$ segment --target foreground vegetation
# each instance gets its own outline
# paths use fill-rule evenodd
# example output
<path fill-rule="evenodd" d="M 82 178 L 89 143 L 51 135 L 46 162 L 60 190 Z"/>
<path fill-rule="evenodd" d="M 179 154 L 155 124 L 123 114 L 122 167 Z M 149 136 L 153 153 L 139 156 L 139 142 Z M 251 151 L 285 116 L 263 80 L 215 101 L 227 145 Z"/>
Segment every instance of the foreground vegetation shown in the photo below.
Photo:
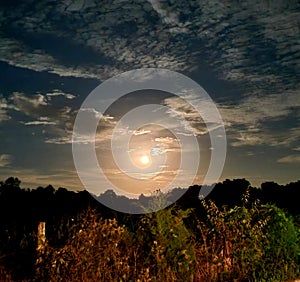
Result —
<path fill-rule="evenodd" d="M 216 186 L 209 199 L 199 200 L 199 186 L 190 187 L 180 200 L 168 208 L 156 212 L 143 215 L 127 215 L 115 212 L 101 205 L 86 192 L 74 193 L 62 188 L 56 190 L 50 186 L 33 190 L 26 190 L 19 187 L 20 181 L 14 178 L 10 178 L 0 184 L 0 281 L 110 281 L 114 282 L 137 281 L 180 281 L 291 281 L 300 276 L 300 242 L 299 207 L 297 203 L 300 186 L 300 182 L 288 184 L 284 187 L 268 183 L 260 189 L 252 188 L 246 180 L 228 180 Z M 37 249 L 37 226 L 40 221 L 46 221 L 46 241 Z M 152 201 L 152 205 L 163 205 L 166 199 L 159 193 L 150 198 L 142 198 L 147 202 Z"/>
<path fill-rule="evenodd" d="M 174 207 L 144 216 L 131 228 L 119 225 L 115 219 L 100 219 L 94 211 L 89 211 L 78 218 L 75 224 L 71 227 L 67 243 L 62 248 L 56 248 L 46 245 L 37 268 L 38 279 L 44 281 L 161 281 L 287 281 L 300 275 L 299 260 L 300 256 L 299 241 L 299 229 L 295 225 L 292 218 L 287 216 L 282 210 L 272 205 L 253 205 L 249 207 L 243 206 L 230 209 L 225 208 L 220 209 L 212 202 L 205 202 L 206 218 L 200 221 L 194 214 L 192 210 L 183 211 Z"/>

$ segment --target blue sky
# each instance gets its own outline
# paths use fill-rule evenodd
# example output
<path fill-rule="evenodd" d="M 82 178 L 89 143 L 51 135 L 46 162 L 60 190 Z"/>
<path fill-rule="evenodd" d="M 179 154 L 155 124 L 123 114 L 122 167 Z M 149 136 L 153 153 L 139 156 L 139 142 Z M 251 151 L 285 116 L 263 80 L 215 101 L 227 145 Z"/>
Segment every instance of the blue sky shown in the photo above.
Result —
<path fill-rule="evenodd" d="M 271 180 L 283 183 L 299 180 L 300 156 L 300 34 L 299 30 L 300 4 L 296 1 L 236 1 L 226 2 L 210 0 L 204 1 L 104 1 L 86 0 L 76 1 L 66 0 L 62 1 L 44 0 L 12 1 L 5 0 L 0 3 L 0 131 L 1 138 L 0 155 L 0 178 L 4 179 L 9 176 L 18 176 L 26 187 L 51 184 L 77 190 L 82 188 L 73 165 L 71 138 L 74 120 L 80 105 L 91 91 L 103 81 L 122 72 L 138 68 L 159 67 L 179 72 L 193 79 L 205 89 L 218 107 L 225 125 L 228 144 L 227 157 L 221 180 L 227 178 L 247 178 L 254 185 Z M 186 110 L 179 100 L 170 98 L 160 102 L 178 112 Z M 196 118 L 191 112 L 189 119 L 196 134 L 202 133 Z"/>

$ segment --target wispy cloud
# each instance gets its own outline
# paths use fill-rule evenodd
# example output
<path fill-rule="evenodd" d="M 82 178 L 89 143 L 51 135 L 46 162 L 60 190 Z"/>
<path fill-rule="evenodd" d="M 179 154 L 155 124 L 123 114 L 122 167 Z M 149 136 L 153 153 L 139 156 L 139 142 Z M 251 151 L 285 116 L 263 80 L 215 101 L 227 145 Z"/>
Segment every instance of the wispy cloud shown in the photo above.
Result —
<path fill-rule="evenodd" d="M 293 155 L 289 155 L 281 158 L 276 161 L 279 163 L 294 164 L 298 163 L 296 164 L 300 163 L 300 156 L 299 154 L 295 154 Z"/>
<path fill-rule="evenodd" d="M 191 22 L 184 23 L 179 21 L 179 14 L 178 10 L 174 9 L 169 5 L 168 4 L 167 6 L 165 1 L 155 0 L 149 0 L 154 10 L 158 13 L 161 18 L 163 23 L 169 26 L 169 32 L 174 33 L 189 33 L 190 31 L 187 27 L 190 23 Z"/>
<path fill-rule="evenodd" d="M 45 96 L 40 94 L 29 96 L 25 95 L 22 93 L 15 92 L 8 100 L 12 101 L 11 106 L 14 110 L 20 111 L 27 115 L 31 115 L 38 110 L 39 107 L 47 106 L 47 100 Z"/>
<path fill-rule="evenodd" d="M 46 94 L 46 95 L 51 101 L 51 97 L 63 96 L 64 97 L 67 99 L 70 99 L 71 100 L 75 98 L 76 96 L 70 93 L 66 93 L 62 91 L 61 91 L 58 89 L 54 89 L 53 91 Z"/>
<path fill-rule="evenodd" d="M 49 126 L 44 142 L 48 143 L 61 144 L 64 142 L 70 142 L 72 133 L 73 125 L 77 111 L 75 110 L 66 103 L 61 104 L 60 102 L 51 101 L 47 95 L 48 94 L 40 94 L 26 95 L 25 93 L 15 92 L 8 98 L 3 103 L 7 112 L 14 116 L 16 111 L 24 115 L 19 118 L 19 122 L 27 126 Z M 59 95 L 64 96 L 61 92 Z M 70 100 L 70 96 L 67 100 Z"/>
<path fill-rule="evenodd" d="M 23 124 L 27 126 L 36 125 L 54 125 L 57 123 L 53 122 L 40 120 L 35 121 L 23 122 Z"/>
<path fill-rule="evenodd" d="M 215 129 L 221 125 L 216 123 L 213 116 L 214 111 L 211 111 L 211 117 L 210 115 L 211 120 L 206 121 L 205 123 L 200 113 L 190 104 L 181 98 L 177 97 L 171 97 L 173 98 L 168 98 L 164 100 L 163 104 L 171 109 L 167 112 L 171 117 L 176 118 L 180 118 L 179 122 L 180 126 L 176 128 L 176 133 L 187 136 L 193 135 L 196 136 L 201 136 L 207 134 L 211 130 Z M 197 105 L 202 103 L 199 108 L 201 109 L 205 109 L 206 115 L 210 112 L 210 104 L 206 103 L 205 101 L 201 101 L 201 99 L 195 95 L 189 95 L 188 99 L 193 99 L 193 102 Z"/>
<path fill-rule="evenodd" d="M 12 155 L 8 154 L 0 154 L 0 167 L 3 167 L 1 168 L 9 166 L 12 162 L 13 159 Z"/>
<path fill-rule="evenodd" d="M 299 110 L 300 106 L 299 91 L 288 92 L 261 96 L 253 95 L 242 100 L 237 105 L 219 105 L 219 109 L 227 129 L 228 135 L 231 141 L 231 146 L 249 146 L 262 145 L 275 146 L 290 145 L 297 140 L 297 135 L 299 131 L 297 127 L 293 128 L 285 126 L 278 129 L 276 127 L 272 128 L 267 124 L 271 123 L 284 124 L 287 117 L 293 115 L 291 116 L 299 117 Z"/>
<path fill-rule="evenodd" d="M 267 121 L 277 121 L 283 119 L 287 116 L 293 113 L 297 114 L 297 112 L 300 108 L 300 93 L 297 89 L 297 91 L 288 91 L 284 93 L 271 94 L 262 96 L 252 95 L 238 102 L 238 104 L 232 105 L 219 105 L 219 109 L 221 113 L 223 119 L 227 125 L 236 124 L 255 127 Z"/>
<path fill-rule="evenodd" d="M 3 97 L 0 102 L 0 123 L 11 119 L 11 117 L 8 113 L 8 108 L 6 100 Z"/>
<path fill-rule="evenodd" d="M 166 145 L 167 144 L 172 144 L 176 143 L 177 145 L 178 141 L 177 140 L 171 137 L 157 137 L 156 139 L 155 137 L 155 142 L 159 142 L 158 143 Z"/>
<path fill-rule="evenodd" d="M 66 116 L 66 120 L 68 120 L 68 124 L 61 130 L 56 132 L 56 136 L 47 138 L 45 141 L 45 143 L 60 145 L 70 144 L 74 142 L 85 144 L 91 143 L 95 142 L 96 147 L 101 146 L 103 147 L 103 142 L 110 140 L 112 137 L 112 132 L 117 122 L 113 116 L 109 115 L 103 115 L 99 112 L 93 108 L 86 108 L 81 111 L 81 117 L 82 121 L 87 121 L 82 125 L 80 134 L 79 136 L 77 131 L 73 132 L 73 123 L 75 119 L 75 113 L 73 112 L 70 117 Z M 99 119 L 98 128 L 95 133 L 93 128 L 91 128 L 90 125 L 98 121 Z M 73 140 L 73 133 L 75 138 Z"/>
<path fill-rule="evenodd" d="M 299 135 L 299 131 L 298 127 L 281 126 L 280 129 L 268 126 L 270 123 L 285 124 L 285 119 L 289 116 L 300 117 L 299 113 L 300 105 L 299 91 L 286 91 L 288 92 L 267 95 L 263 96 L 253 95 L 240 100 L 233 104 L 217 104 L 219 110 L 228 135 L 229 143 L 232 147 L 265 145 L 270 146 L 289 146 L 297 141 Z M 187 135 L 191 133 L 198 137 L 206 134 L 218 126 L 217 124 L 209 123 L 205 124 L 202 119 L 200 113 L 189 104 L 182 99 L 177 97 L 164 99 L 164 105 L 170 107 L 169 113 L 173 118 L 178 116 L 185 118 L 181 122 L 182 130 L 177 133 Z M 200 107 L 207 107 L 200 104 Z"/>
<path fill-rule="evenodd" d="M 100 74 L 100 69 L 92 71 L 90 69 L 83 66 L 69 67 L 62 64 L 51 55 L 42 50 L 36 49 L 30 52 L 26 51 L 26 45 L 14 39 L 5 37 L 0 40 L 0 47 L 1 61 L 17 67 L 24 68 L 32 70 L 39 72 L 48 71 L 46 72 L 57 74 L 64 77 L 70 76 L 75 77 L 94 78 L 99 79 L 97 78 L 101 77 L 96 74 Z M 103 73 L 107 73 L 107 70 L 102 69 Z M 108 72 L 113 74 L 113 69 Z"/>
<path fill-rule="evenodd" d="M 134 130 L 133 135 L 138 136 L 139 135 L 143 135 L 151 133 L 151 131 L 149 130 Z"/>

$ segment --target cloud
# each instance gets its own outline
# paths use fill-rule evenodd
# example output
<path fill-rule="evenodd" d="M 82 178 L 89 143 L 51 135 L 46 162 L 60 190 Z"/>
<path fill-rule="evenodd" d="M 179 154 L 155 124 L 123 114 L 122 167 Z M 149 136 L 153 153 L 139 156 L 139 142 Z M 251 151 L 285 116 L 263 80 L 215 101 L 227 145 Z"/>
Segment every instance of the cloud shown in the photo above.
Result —
<path fill-rule="evenodd" d="M 135 136 L 143 135 L 151 133 L 151 130 L 134 130 L 133 133 L 134 137 Z"/>
<path fill-rule="evenodd" d="M 30 96 L 28 96 L 22 93 L 16 92 L 14 92 L 12 96 L 9 99 L 9 103 L 10 101 L 8 108 L 24 113 L 25 115 L 32 116 L 37 116 L 42 115 L 43 112 L 45 108 L 48 104 L 47 98 L 43 95 L 42 94 L 38 94 Z"/>
<path fill-rule="evenodd" d="M 166 150 L 163 148 L 159 146 L 154 146 L 156 147 L 151 148 L 150 155 L 153 156 L 158 156 L 166 153 Z M 162 166 L 161 166 L 162 169 L 164 167 Z M 168 166 L 163 166 L 165 167 L 166 167 Z"/>
<path fill-rule="evenodd" d="M 81 110 L 81 121 L 84 122 L 83 126 L 81 127 L 80 136 L 77 134 L 76 136 L 77 131 L 75 131 L 74 140 L 73 139 L 73 123 L 75 119 L 75 114 L 72 110 L 71 120 L 67 115 L 65 119 L 69 122 L 65 125 L 64 130 L 60 130 L 54 137 L 48 137 L 45 141 L 45 143 L 52 144 L 60 145 L 71 144 L 74 142 L 85 144 L 95 142 L 96 147 L 103 147 L 103 142 L 110 140 L 112 137 L 112 131 L 116 124 L 117 123 L 114 116 L 108 115 L 103 115 L 99 112 L 93 108 L 86 108 Z M 94 129 L 89 126 L 95 122 L 93 121 L 100 120 L 96 132 L 94 132 Z"/>
<path fill-rule="evenodd" d="M 297 113 L 297 109 L 300 109 L 300 93 L 297 89 L 297 91 L 288 91 L 284 93 L 275 93 L 267 95 L 262 96 L 254 95 L 254 94 L 241 100 L 237 105 L 219 105 L 219 110 L 221 114 L 224 121 L 230 126 L 230 124 L 237 124 L 249 126 L 256 126 L 261 124 L 267 120 L 277 121 L 283 119 L 294 112 Z"/>
<path fill-rule="evenodd" d="M 220 126 L 213 121 L 214 118 L 212 114 L 210 116 L 209 112 L 213 113 L 214 111 L 210 111 L 210 104 L 205 101 L 201 101 L 196 95 L 192 94 L 193 95 L 185 95 L 189 100 L 191 99 L 195 105 L 201 105 L 197 108 L 204 110 L 205 114 L 211 118 L 211 121 L 204 122 L 199 112 L 190 104 L 183 99 L 178 97 L 173 97 L 165 99 L 162 103 L 171 109 L 166 112 L 172 117 L 175 118 L 180 118 L 179 123 L 180 127 L 176 126 L 176 132 L 181 135 L 188 136 L 194 135 L 195 136 L 202 136 L 206 134 Z"/>
<path fill-rule="evenodd" d="M 23 122 L 23 124 L 27 126 L 36 125 L 56 125 L 56 123 L 54 122 L 39 120 L 37 121 Z"/>
<path fill-rule="evenodd" d="M 0 110 L 0 123 L 11 119 L 11 118 L 7 113 L 5 110 L 1 109 Z"/>
<path fill-rule="evenodd" d="M 168 137 L 157 137 L 153 140 L 156 142 L 156 146 L 151 150 L 151 154 L 158 155 L 162 154 L 163 153 L 185 153 L 189 151 L 190 150 L 195 150 L 195 148 L 182 148 L 180 142 L 175 138 L 167 136 Z"/>
<path fill-rule="evenodd" d="M 293 127 L 287 126 L 286 119 L 289 116 L 299 117 L 300 102 L 299 95 L 299 91 L 289 91 L 289 92 L 273 94 L 262 96 L 253 95 L 245 98 L 235 105 L 218 105 L 223 120 L 226 127 L 228 136 L 231 141 L 231 145 L 235 147 L 240 146 L 253 146 L 257 145 L 280 146 L 288 146 L 297 140 L 297 135 L 299 131 L 298 127 Z M 272 127 L 268 126 L 270 124 L 285 125 L 278 130 L 276 126 Z"/>
<path fill-rule="evenodd" d="M 178 141 L 175 139 L 171 137 L 157 137 L 156 139 L 155 137 L 155 142 L 161 143 L 164 144 L 174 144 L 174 143 L 178 144 Z"/>
<path fill-rule="evenodd" d="M 264 140 L 263 135 L 260 135 L 252 134 L 246 131 L 239 131 L 237 135 L 233 137 L 233 141 L 231 141 L 231 146 L 235 147 L 244 146 L 255 146 L 259 145 L 266 144 L 267 140 Z"/>
<path fill-rule="evenodd" d="M 179 19 L 179 14 L 176 10 L 171 8 L 169 5 L 167 6 L 165 1 L 153 0 L 149 0 L 149 3 L 151 3 L 153 9 L 158 13 L 161 18 L 163 23 L 169 26 L 169 32 L 174 34 L 179 33 L 177 34 L 184 33 L 189 33 L 189 29 L 186 26 L 191 23 L 190 22 L 184 23 L 180 22 Z"/>
<path fill-rule="evenodd" d="M 6 99 L 2 98 L 0 101 L 0 123 L 11 119 L 11 117 L 8 113 L 8 108 Z"/>
<path fill-rule="evenodd" d="M 266 94 L 275 89 L 290 90 L 299 88 L 299 80 L 296 75 L 299 71 L 299 56 L 300 48 L 297 28 L 299 15 L 296 1 L 285 4 L 281 1 L 267 4 L 263 1 L 251 1 L 224 3 L 214 0 L 196 1 L 170 1 L 151 0 L 139 3 L 116 1 L 112 3 L 99 3 L 95 1 L 69 1 L 47 2 L 41 4 L 29 3 L 10 8 L 5 11 L 9 18 L 4 16 L 0 19 L 0 23 L 16 31 L 18 38 L 4 32 L 0 40 L 0 58 L 11 65 L 41 72 L 44 71 L 62 76 L 93 78 L 103 80 L 121 72 L 138 68 L 160 67 L 182 72 L 197 70 L 203 63 L 221 79 L 235 82 L 232 86 L 241 87 L 245 95 L 258 94 Z M 54 41 L 56 46 L 62 46 L 59 51 L 54 51 L 49 47 Z M 25 16 L 28 10 L 37 11 Z M 43 36 L 43 42 L 37 40 L 38 36 Z M 75 57 L 75 53 L 84 55 Z M 35 5 L 40 5 L 36 10 Z"/>
<path fill-rule="evenodd" d="M 72 136 L 70 135 L 66 136 L 58 137 L 47 138 L 45 141 L 45 143 L 51 144 L 60 145 L 72 144 Z"/>
<path fill-rule="evenodd" d="M 86 133 L 76 137 L 76 141 L 73 141 L 72 136 L 72 131 L 66 132 L 62 135 L 64 136 L 59 136 L 47 138 L 44 142 L 50 144 L 62 145 L 71 144 L 74 142 L 85 144 L 91 143 L 95 142 L 95 146 L 96 148 L 100 148 L 102 150 L 107 150 L 107 146 L 103 143 L 109 141 L 112 137 L 111 130 L 107 128 L 107 129 L 100 131 L 100 133 L 96 133 L 95 135 L 90 133 Z"/>
<path fill-rule="evenodd" d="M 9 166 L 12 162 L 12 155 L 6 154 L 0 154 L 0 167 L 3 167 L 1 168 Z"/>
<path fill-rule="evenodd" d="M 49 97 L 47 98 L 51 100 L 51 97 L 63 96 L 64 97 L 67 99 L 73 100 L 72 99 L 76 98 L 76 96 L 72 94 L 68 93 L 66 93 L 57 89 L 55 89 L 51 92 L 46 94 L 47 97 Z"/>
<path fill-rule="evenodd" d="M 280 163 L 293 164 L 300 163 L 300 156 L 298 153 L 297 155 L 295 154 L 293 155 L 289 155 L 285 157 L 283 157 L 277 160 L 278 163 Z"/>
<path fill-rule="evenodd" d="M 81 45 L 91 48 L 99 57 L 103 56 L 107 59 L 93 64 L 64 65 L 56 53 L 51 54 L 47 47 L 22 42 L 8 36 L 1 38 L 1 59 L 11 64 L 41 71 L 53 72 L 62 76 L 93 77 L 101 79 L 118 72 L 139 67 L 164 67 L 175 70 L 193 69 L 197 63 L 197 58 L 203 59 L 217 70 L 223 79 L 243 81 L 249 86 L 254 83 L 273 85 L 282 83 L 281 77 L 289 76 L 288 72 L 281 72 L 280 67 L 296 70 L 299 51 L 297 24 L 299 14 L 294 3 L 287 5 L 275 4 L 265 5 L 258 1 L 248 1 L 225 4 L 221 2 L 208 0 L 199 2 L 187 1 L 183 3 L 174 1 L 170 2 L 156 0 L 152 0 L 142 3 L 128 3 L 124 5 L 123 1 L 114 1 L 114 3 L 97 3 L 97 1 L 64 1 L 50 4 L 46 1 L 39 6 L 38 12 L 32 13 L 29 18 L 22 15 L 35 4 L 29 3 L 9 10 L 10 17 L 1 19 L 5 24 L 16 27 L 30 35 L 39 34 L 53 36 L 59 42 L 71 41 L 76 48 Z M 67 31 L 62 28 L 62 18 L 67 24 Z M 289 84 L 294 83 L 296 79 L 284 82 Z M 66 48 L 66 56 L 73 50 Z M 270 66 L 274 68 L 270 72 Z"/>
<path fill-rule="evenodd" d="M 82 108 L 81 110 L 80 108 L 81 114 L 82 116 L 86 115 L 88 119 L 99 119 L 103 117 L 104 119 L 105 117 L 103 115 L 94 108 Z M 107 121 L 108 120 L 113 118 L 112 117 L 106 116 Z"/>
<path fill-rule="evenodd" d="M 75 34 L 71 41 L 66 35 L 59 36 L 62 31 L 58 30 L 55 35 L 58 41 L 68 40 L 79 46 L 86 45 L 81 49 L 90 48 L 95 51 L 95 55 L 100 57 L 104 53 L 107 58 L 113 58 L 114 64 L 109 64 L 104 60 L 99 64 L 98 62 L 94 63 L 66 65 L 53 55 L 48 53 L 48 50 L 29 48 L 24 43 L 13 38 L 2 37 L 0 43 L 0 56 L 1 60 L 11 65 L 40 72 L 46 71 L 63 77 L 70 76 L 74 77 L 91 78 L 100 80 L 104 80 L 129 69 L 133 69 L 143 67 L 154 67 L 169 68 L 178 70 L 184 68 L 185 63 L 177 58 L 174 54 L 167 54 L 163 52 L 166 42 L 159 42 L 159 40 L 155 39 L 156 44 L 151 52 L 144 52 L 143 50 L 148 44 L 147 36 L 143 36 L 145 40 L 136 41 L 139 45 L 134 47 L 127 44 L 126 40 L 112 29 L 108 28 L 109 34 L 102 33 L 102 37 L 99 37 L 99 32 L 94 31 L 94 25 L 97 25 L 96 30 L 102 30 L 107 29 L 107 27 L 93 21 L 94 22 L 86 22 L 85 34 L 89 37 L 86 39 L 81 38 L 81 34 Z M 18 21 L 23 23 L 26 31 L 26 25 L 21 17 Z M 49 31 L 41 29 L 41 35 Z M 42 23 L 38 28 L 43 28 Z M 156 50 L 159 50 L 159 55 Z"/>
<path fill-rule="evenodd" d="M 259 145 L 275 147 L 290 147 L 299 140 L 300 128 L 288 128 L 288 127 L 283 130 L 279 130 L 273 129 L 274 130 L 266 129 L 267 130 L 259 129 L 261 130 L 256 129 L 251 132 L 251 129 L 245 129 L 241 130 L 237 129 L 231 129 L 227 131 L 227 135 L 230 141 L 231 146 L 235 147 L 246 146 L 255 146 Z"/>
<path fill-rule="evenodd" d="M 78 111 L 67 105 L 72 98 L 69 93 L 65 93 L 55 90 L 46 94 L 41 94 L 41 93 L 30 95 L 26 95 L 25 93 L 15 92 L 8 98 L 4 102 L 3 104 L 8 111 L 16 111 L 25 115 L 20 122 L 26 126 L 50 126 L 45 137 L 44 143 L 63 144 L 71 143 L 72 137 L 73 125 L 77 112 Z M 99 114 L 93 109 L 88 109 L 86 111 L 90 118 L 96 118 Z M 51 97 L 57 96 L 57 95 L 66 97 L 66 102 L 62 103 L 59 101 L 51 100 Z M 109 115 L 102 118 L 105 121 L 110 119 Z M 32 120 L 23 120 L 26 118 L 30 118 Z"/>
<path fill-rule="evenodd" d="M 299 132 L 298 127 L 290 127 L 285 121 L 288 116 L 300 117 L 300 94 L 298 90 L 294 91 L 287 91 L 284 93 L 274 93 L 263 96 L 259 96 L 255 94 L 246 97 L 232 104 L 216 104 L 220 113 L 227 132 L 229 143 L 232 147 L 265 145 L 272 146 L 289 146 L 298 140 Z M 182 128 L 176 128 L 177 134 L 201 136 L 207 134 L 209 130 L 213 130 L 219 126 L 218 124 L 210 123 L 205 124 L 202 119 L 199 112 L 181 98 L 177 97 L 172 97 L 164 100 L 163 104 L 171 108 L 167 113 L 172 117 L 183 117 L 184 121 L 180 121 Z M 195 104 L 199 104 L 201 109 L 205 109 L 209 114 L 209 106 L 204 105 L 194 94 L 187 94 L 189 99 L 192 99 Z M 269 126 L 275 123 L 280 126 L 280 130 L 275 126 Z"/>
<path fill-rule="evenodd" d="M 64 77 L 72 76 L 73 77 L 94 78 L 98 79 L 104 76 L 105 73 L 113 73 L 113 70 L 107 69 L 106 71 L 103 67 L 95 68 L 89 68 L 82 66 L 70 67 L 62 64 L 52 56 L 46 53 L 45 51 L 37 49 L 28 52 L 26 46 L 17 40 L 4 37 L 0 41 L 0 49 L 1 61 L 9 64 L 13 66 L 33 70 L 39 72 L 47 72 L 55 74 Z M 102 76 L 100 75 L 102 70 Z"/>

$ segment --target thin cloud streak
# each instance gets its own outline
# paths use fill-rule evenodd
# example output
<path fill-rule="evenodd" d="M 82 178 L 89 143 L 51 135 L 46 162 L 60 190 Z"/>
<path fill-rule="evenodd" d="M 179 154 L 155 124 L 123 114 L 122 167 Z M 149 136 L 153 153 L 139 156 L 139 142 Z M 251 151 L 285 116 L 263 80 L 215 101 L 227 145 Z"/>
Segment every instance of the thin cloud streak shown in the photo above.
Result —
<path fill-rule="evenodd" d="M 293 164 L 299 164 L 300 162 L 300 156 L 299 154 L 295 154 L 293 155 L 289 155 L 281 158 L 277 160 L 278 163 Z"/>

